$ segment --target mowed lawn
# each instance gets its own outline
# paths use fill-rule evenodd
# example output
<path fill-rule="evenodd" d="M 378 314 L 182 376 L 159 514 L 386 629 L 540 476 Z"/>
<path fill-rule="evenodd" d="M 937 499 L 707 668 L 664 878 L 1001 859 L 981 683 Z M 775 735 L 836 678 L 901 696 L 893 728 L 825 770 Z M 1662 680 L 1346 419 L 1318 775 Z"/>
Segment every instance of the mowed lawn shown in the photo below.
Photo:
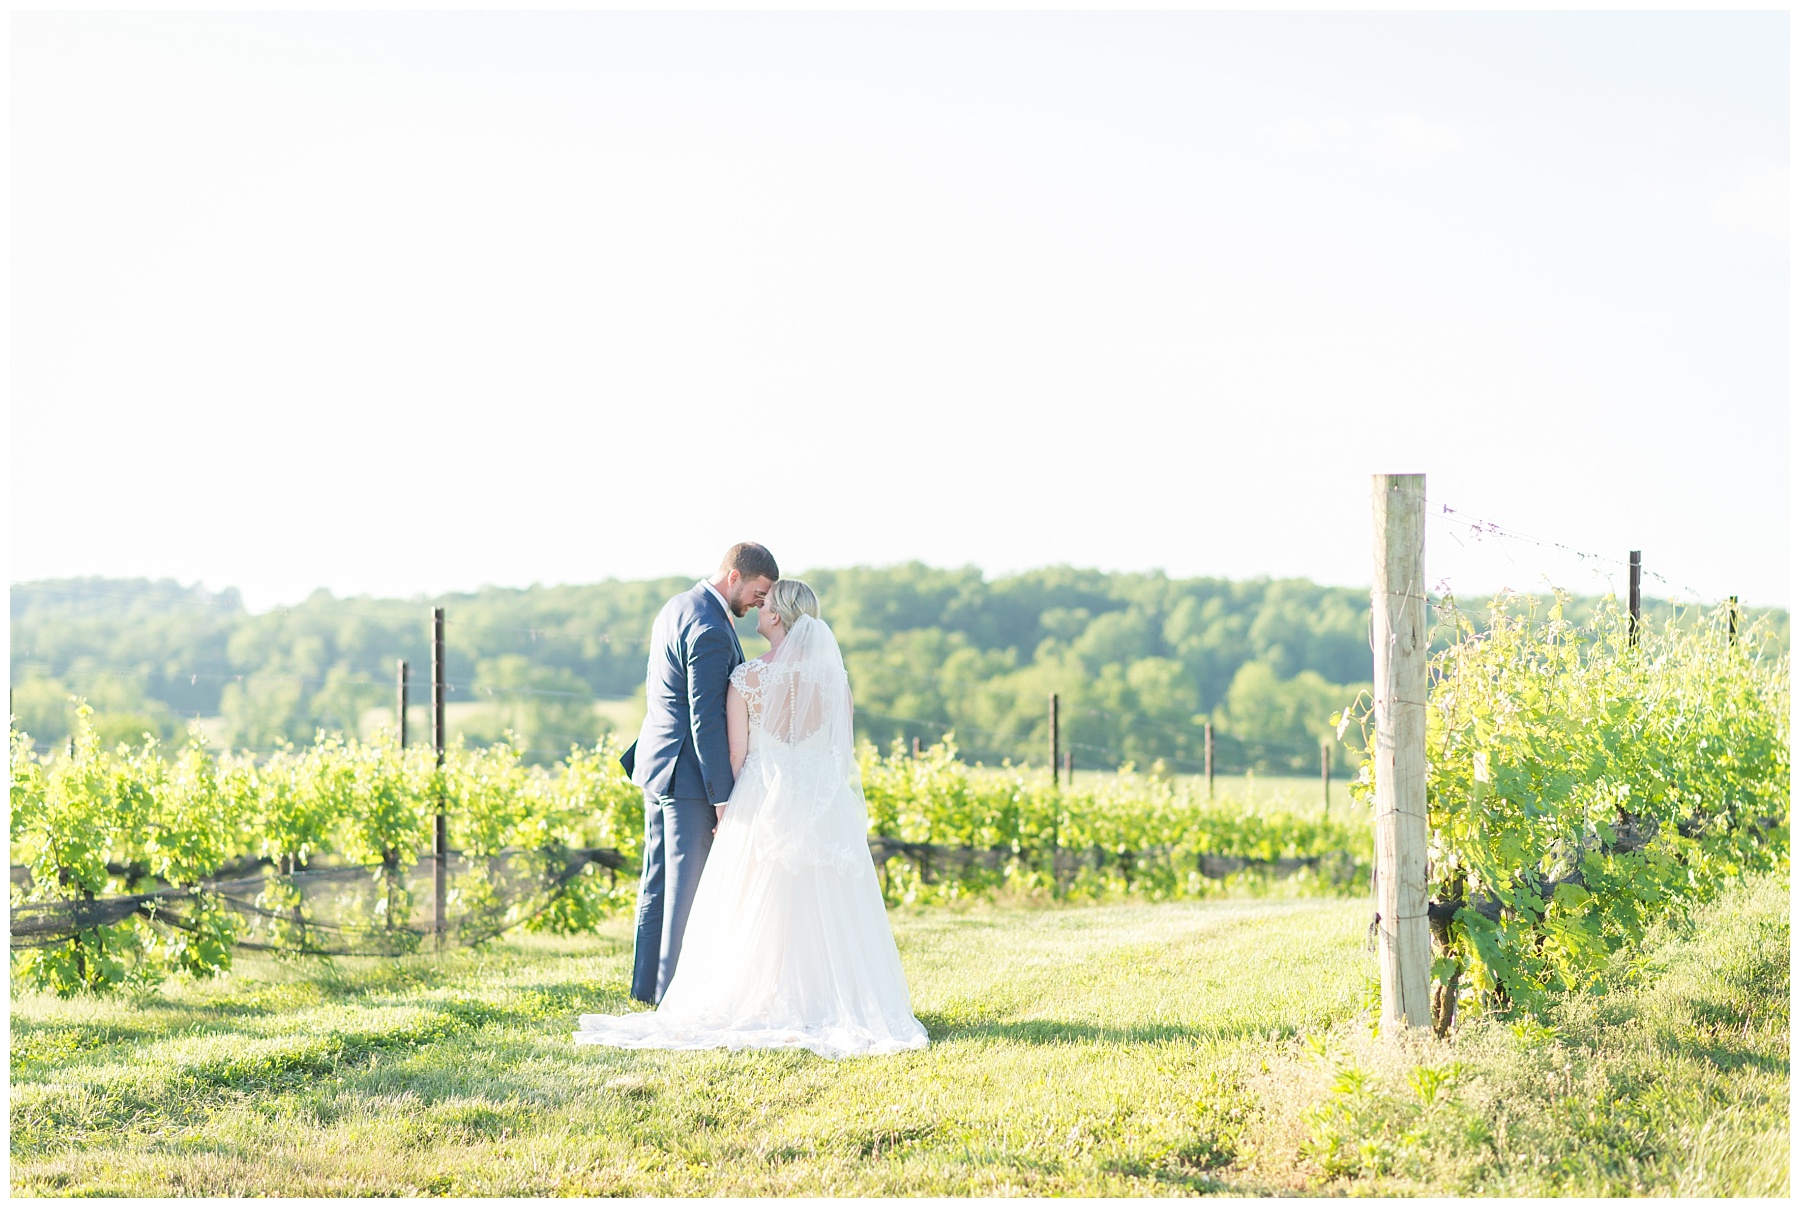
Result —
<path fill-rule="evenodd" d="M 1348 1191 L 1785 1193 L 1787 1186 L 1787 909 L 1785 880 L 1749 887 L 1683 933 L 1663 936 L 1606 999 L 1584 999 L 1555 1032 L 1481 1023 L 1448 1044 L 1386 1045 L 1370 1040 L 1363 1007 L 1375 959 L 1363 947 L 1370 909 L 1364 901 L 1292 900 L 1043 908 L 985 906 L 892 916 L 919 1015 L 934 1039 L 926 1052 L 832 1063 L 805 1053 L 658 1053 L 575 1048 L 569 1037 L 579 1012 L 623 1009 L 631 942 L 624 919 L 580 941 L 518 937 L 482 951 L 396 961 L 250 962 L 210 983 L 173 982 L 138 1001 L 12 998 L 11 1180 L 14 1194 L 251 1195 L 1167 1194 Z"/>

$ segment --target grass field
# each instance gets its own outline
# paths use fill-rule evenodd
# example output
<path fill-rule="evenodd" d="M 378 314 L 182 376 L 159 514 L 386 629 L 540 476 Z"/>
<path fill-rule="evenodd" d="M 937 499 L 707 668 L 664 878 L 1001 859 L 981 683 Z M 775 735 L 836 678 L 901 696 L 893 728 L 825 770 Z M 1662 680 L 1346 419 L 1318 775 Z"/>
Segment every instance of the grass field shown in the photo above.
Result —
<path fill-rule="evenodd" d="M 481 951 L 386 962 L 249 962 L 212 983 L 175 983 L 133 1002 L 12 998 L 11 1179 L 15 1195 L 1168 1194 L 1239 1192 L 1786 1194 L 1788 1187 L 1788 901 L 1786 880 L 1767 879 L 1651 940 L 1643 959 L 1614 969 L 1608 995 L 1570 1002 L 1549 1028 L 1476 1023 L 1447 1044 L 1386 1045 L 1370 1040 L 1363 1006 L 1374 959 L 1364 949 L 1367 903 L 1324 899 L 1034 909 L 986 906 L 893 916 L 917 1011 L 934 1040 L 923 1053 L 832 1063 L 804 1053 L 664 1053 L 577 1049 L 568 1038 L 579 1012 L 624 1009 L 630 938 L 624 919 L 583 940 L 514 939 Z"/>

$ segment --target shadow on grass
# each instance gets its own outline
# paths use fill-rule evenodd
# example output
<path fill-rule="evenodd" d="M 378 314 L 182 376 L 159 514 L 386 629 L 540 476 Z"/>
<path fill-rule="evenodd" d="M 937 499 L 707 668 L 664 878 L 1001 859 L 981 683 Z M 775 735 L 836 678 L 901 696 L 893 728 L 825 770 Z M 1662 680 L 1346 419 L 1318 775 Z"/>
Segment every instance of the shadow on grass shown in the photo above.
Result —
<path fill-rule="evenodd" d="M 1764 1074 L 1786 1076 L 1790 1071 L 1790 1058 L 1756 1052 L 1745 1043 L 1708 1038 L 1704 1033 L 1693 1032 L 1686 1036 L 1663 1034 L 1655 1040 L 1657 1051 L 1671 1058 L 1683 1057 L 1705 1062 L 1721 1072 L 1735 1072 L 1747 1067 Z"/>
<path fill-rule="evenodd" d="M 1112 1173 L 1124 1177 L 1150 1180 L 1172 1190 L 1177 1189 L 1200 1195 L 1253 1194 L 1247 1188 L 1223 1177 L 1219 1172 L 1191 1167 L 1184 1162 L 1172 1168 L 1139 1161 L 1126 1161 L 1103 1162 L 1103 1168 Z"/>
<path fill-rule="evenodd" d="M 1095 1045 L 1118 1046 L 1153 1045 L 1174 1042 L 1208 1042 L 1261 1037 L 1290 1038 L 1306 1030 L 1300 1026 L 1287 1024 L 1270 1027 L 1246 1024 L 1224 1024 L 1216 1026 L 1152 1025 L 1133 1027 L 1113 1027 L 1057 1020 L 1027 1020 L 1007 1022 L 991 1018 L 971 1018 L 965 1015 L 925 1012 L 917 1015 L 934 1044 L 955 1039 L 977 1039 L 1028 1045 Z"/>
<path fill-rule="evenodd" d="M 478 1008 L 460 1013 L 441 1012 L 384 1033 L 353 1035 L 324 1034 L 286 1038 L 298 1041 L 292 1048 L 236 1051 L 189 1064 L 151 1063 L 79 1085 L 74 1093 L 35 1086 L 25 1107 L 15 1098 L 11 1122 L 14 1154 L 51 1152 L 73 1135 L 98 1136 L 148 1128 L 256 1098 L 266 1106 L 302 1111 L 323 1125 L 352 1109 L 359 1100 L 409 1098 L 425 1107 L 471 1097 L 515 1101 L 538 1110 L 550 1109 L 582 1090 L 550 1084 L 529 1063 L 541 1053 L 537 1038 L 504 1038 L 475 1031 L 491 1019 Z M 15 1092 L 37 1080 L 14 1078 Z M 469 1060 L 458 1060 L 457 1049 L 465 1047 Z"/>
<path fill-rule="evenodd" d="M 581 1012 L 630 1011 L 623 982 L 561 981 L 505 988 L 494 1002 L 454 996 L 424 986 L 412 999 L 391 1004 L 413 1008 L 420 1013 L 395 1026 L 378 1025 L 368 1031 L 355 1020 L 333 1021 L 322 1029 L 298 1026 L 272 1031 L 266 1027 L 267 1016 L 280 1013 L 269 1007 L 161 999 L 153 1004 L 157 1018 L 136 1022 L 79 1023 L 14 1019 L 11 1039 L 12 1079 L 15 1086 L 53 1079 L 79 1068 L 122 1062 L 135 1065 L 133 1101 L 148 1095 L 139 1107 L 166 1097 L 210 1088 L 253 1093 L 290 1091 L 312 1079 L 368 1066 L 375 1054 L 432 1049 L 493 1028 L 537 1030 L 546 1024 L 560 1024 L 572 1031 Z M 243 1040 L 246 1048 L 197 1062 L 171 1065 L 159 1060 L 135 1061 L 134 1049 L 163 1040 L 226 1036 Z M 327 1001 L 324 1006 L 347 1006 L 346 1000 Z M 348 1002 L 358 1002 L 364 995 L 348 995 Z"/>
<path fill-rule="evenodd" d="M 574 981 L 534 983 L 511 988 L 506 1011 L 515 1021 L 566 1021 L 572 1031 L 580 1014 L 621 1014 L 642 1010 L 642 1006 L 630 998 L 628 982 L 621 979 L 614 982 Z"/>
<path fill-rule="evenodd" d="M 91 1050 L 113 1044 L 134 1042 L 159 1037 L 170 1029 L 165 1025 L 109 1021 L 104 1023 L 72 1022 L 58 1019 L 40 1020 L 23 1019 L 15 1016 L 11 1022 L 11 1035 L 15 1045 L 38 1036 L 68 1037 L 72 1049 Z"/>
<path fill-rule="evenodd" d="M 167 1022 L 147 1024 L 72 1024 L 56 1021 L 12 1020 L 10 1048 L 12 1084 L 19 1085 L 54 1077 L 61 1071 L 119 1061 L 121 1052 L 177 1034 L 189 1036 L 252 1035 L 244 1029 L 210 1017 L 207 1013 L 172 1012 L 177 1018 Z"/>

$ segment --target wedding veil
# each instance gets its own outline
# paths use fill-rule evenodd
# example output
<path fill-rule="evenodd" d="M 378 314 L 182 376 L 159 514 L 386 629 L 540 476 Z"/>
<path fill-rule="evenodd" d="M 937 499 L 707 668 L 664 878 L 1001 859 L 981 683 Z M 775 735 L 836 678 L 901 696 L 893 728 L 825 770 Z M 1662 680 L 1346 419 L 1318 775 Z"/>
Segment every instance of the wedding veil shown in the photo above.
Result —
<path fill-rule="evenodd" d="M 761 741 L 752 744 L 757 757 L 746 764 L 743 774 L 762 778 L 763 800 L 751 819 L 752 839 L 759 855 L 793 865 L 868 860 L 866 807 L 855 752 L 850 688 L 840 649 L 828 625 L 802 613 L 779 647 L 759 663 L 745 665 L 744 692 L 752 703 L 752 725 L 761 730 Z"/>

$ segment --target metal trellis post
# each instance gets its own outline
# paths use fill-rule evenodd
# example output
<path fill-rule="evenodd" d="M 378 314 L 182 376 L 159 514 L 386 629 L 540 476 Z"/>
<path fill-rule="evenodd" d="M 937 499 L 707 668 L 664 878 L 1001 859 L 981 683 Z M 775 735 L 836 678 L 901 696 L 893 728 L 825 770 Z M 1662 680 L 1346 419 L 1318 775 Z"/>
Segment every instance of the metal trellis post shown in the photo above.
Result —
<path fill-rule="evenodd" d="M 1629 627 L 1628 632 L 1630 645 L 1636 645 L 1638 641 L 1641 612 L 1641 551 L 1631 550 L 1629 556 L 1629 586 L 1628 593 Z"/>
<path fill-rule="evenodd" d="M 1331 766 L 1331 747 L 1328 740 L 1322 740 L 1320 745 L 1321 767 L 1321 774 L 1324 812 L 1328 815 L 1330 810 Z"/>
<path fill-rule="evenodd" d="M 408 744 L 408 723 L 407 719 L 409 688 L 409 665 L 406 659 L 399 659 L 397 663 L 397 707 L 396 728 L 397 744 L 403 751 Z"/>
<path fill-rule="evenodd" d="M 1204 726 L 1204 760 L 1207 789 L 1209 800 L 1213 797 L 1214 789 L 1214 733 L 1212 724 L 1209 720 Z"/>
<path fill-rule="evenodd" d="M 433 676 L 433 741 L 436 765 L 441 775 L 446 752 L 445 702 L 446 680 L 444 632 L 444 608 L 436 607 L 433 612 L 432 668 Z M 434 935 L 436 945 L 441 949 L 446 930 L 448 842 L 444 800 L 440 790 L 434 825 Z"/>

